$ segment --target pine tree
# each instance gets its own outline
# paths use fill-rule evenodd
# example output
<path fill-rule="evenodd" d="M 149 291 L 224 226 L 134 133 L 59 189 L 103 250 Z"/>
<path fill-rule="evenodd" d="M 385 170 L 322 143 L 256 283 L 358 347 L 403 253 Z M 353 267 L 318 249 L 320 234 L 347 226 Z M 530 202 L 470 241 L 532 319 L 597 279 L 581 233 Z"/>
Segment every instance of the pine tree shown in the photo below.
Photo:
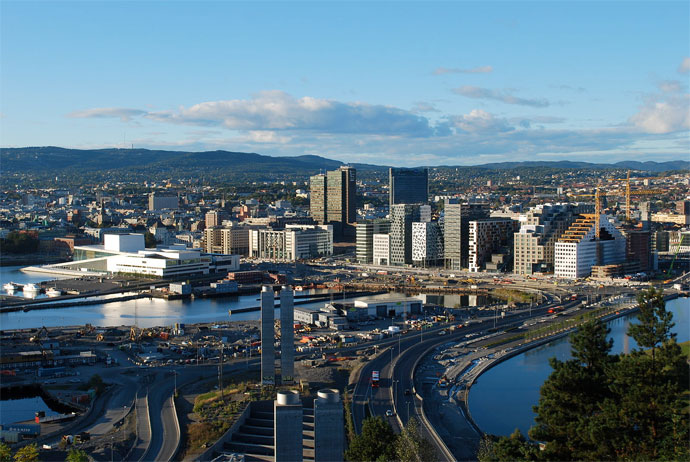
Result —
<path fill-rule="evenodd" d="M 366 461 L 388 461 L 395 460 L 395 444 L 397 438 L 390 425 L 380 416 L 366 418 L 363 422 L 361 433 L 353 439 L 345 453 L 346 460 L 355 462 Z"/>
<path fill-rule="evenodd" d="M 554 371 L 541 387 L 539 404 L 534 407 L 536 424 L 530 431 L 530 438 L 547 443 L 539 457 L 546 460 L 558 460 L 595 459 L 600 458 L 597 449 L 598 443 L 590 438 L 590 416 L 599 410 L 600 404 L 611 395 L 608 385 L 610 381 L 607 376 L 607 372 L 615 358 L 609 354 L 612 346 L 612 341 L 606 338 L 609 331 L 599 320 L 585 323 L 571 338 L 572 352 L 573 359 L 563 362 L 553 358 L 549 361 Z"/>
<path fill-rule="evenodd" d="M 604 439 L 616 458 L 656 460 L 664 459 L 687 460 L 690 455 L 690 428 L 687 409 L 687 399 L 684 395 L 688 389 L 688 366 L 675 339 L 676 335 L 672 333 L 672 313 L 666 311 L 662 291 L 651 288 L 638 296 L 639 308 L 638 323 L 630 326 L 628 333 L 639 346 L 628 355 L 622 355 L 621 360 L 612 372 L 612 389 L 615 395 L 604 403 L 602 412 L 592 420 L 593 433 L 597 439 Z"/>

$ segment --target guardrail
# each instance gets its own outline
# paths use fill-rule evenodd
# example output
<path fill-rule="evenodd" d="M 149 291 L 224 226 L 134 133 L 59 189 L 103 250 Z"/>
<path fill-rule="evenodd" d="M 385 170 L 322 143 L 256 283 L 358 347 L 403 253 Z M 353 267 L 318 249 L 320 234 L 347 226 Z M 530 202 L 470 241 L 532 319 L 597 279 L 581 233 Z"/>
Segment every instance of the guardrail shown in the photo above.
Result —
<path fill-rule="evenodd" d="M 148 390 L 144 400 L 145 400 L 146 414 L 146 418 L 148 430 L 148 440 L 145 451 L 139 461 L 143 461 L 147 460 L 147 457 L 150 450 L 152 433 L 151 418 L 150 411 L 150 407 L 148 401 L 149 397 Z"/>
<path fill-rule="evenodd" d="M 414 376 L 421 360 L 430 352 L 437 348 L 439 345 L 433 345 L 425 350 L 418 357 L 410 370 L 410 378 L 415 396 L 420 402 L 420 414 L 422 418 L 422 422 L 425 427 L 434 440 L 441 451 L 441 456 L 445 457 L 447 461 L 456 461 L 455 457 L 435 429 L 427 417 L 424 408 L 424 401 L 421 395 L 417 391 Z"/>
<path fill-rule="evenodd" d="M 174 421 L 176 430 L 176 434 L 177 442 L 175 449 L 172 454 L 170 460 L 174 460 L 178 453 L 180 449 L 181 443 L 181 430 L 180 426 L 175 403 L 175 396 L 174 392 L 170 399 L 174 417 Z"/>

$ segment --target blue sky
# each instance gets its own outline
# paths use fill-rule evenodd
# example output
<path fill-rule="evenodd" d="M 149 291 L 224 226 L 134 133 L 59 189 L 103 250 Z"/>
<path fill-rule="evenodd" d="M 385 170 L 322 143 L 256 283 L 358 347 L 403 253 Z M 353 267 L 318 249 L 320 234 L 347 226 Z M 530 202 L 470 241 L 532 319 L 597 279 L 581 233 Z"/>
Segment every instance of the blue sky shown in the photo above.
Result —
<path fill-rule="evenodd" d="M 5 147 L 53 145 L 80 148 L 129 146 L 192 151 L 223 149 L 277 155 L 315 154 L 344 161 L 396 165 L 461 165 L 513 160 L 577 160 L 607 162 L 622 160 L 669 160 L 690 158 L 690 1 L 566 2 L 405 2 L 137 2 L 111 1 L 73 2 L 0 1 L 0 144 Z"/>

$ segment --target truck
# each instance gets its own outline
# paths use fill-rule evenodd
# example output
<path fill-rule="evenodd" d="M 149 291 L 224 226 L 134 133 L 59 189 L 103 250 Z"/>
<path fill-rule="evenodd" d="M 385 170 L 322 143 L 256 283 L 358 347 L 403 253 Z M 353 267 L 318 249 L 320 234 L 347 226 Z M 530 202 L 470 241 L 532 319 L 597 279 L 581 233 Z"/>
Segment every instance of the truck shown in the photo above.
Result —
<path fill-rule="evenodd" d="M 372 388 L 377 388 L 379 387 L 380 375 L 378 370 L 374 370 L 373 372 L 372 370 L 371 383 Z"/>

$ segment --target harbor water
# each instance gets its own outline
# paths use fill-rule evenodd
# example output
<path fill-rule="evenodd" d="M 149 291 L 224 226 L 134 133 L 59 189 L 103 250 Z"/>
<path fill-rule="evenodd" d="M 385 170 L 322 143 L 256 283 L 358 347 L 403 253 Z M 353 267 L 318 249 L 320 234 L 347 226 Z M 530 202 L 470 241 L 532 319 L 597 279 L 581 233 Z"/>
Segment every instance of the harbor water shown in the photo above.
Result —
<path fill-rule="evenodd" d="M 548 359 L 554 357 L 562 361 L 570 359 L 570 344 L 568 338 L 561 338 L 511 358 L 490 369 L 479 377 L 478 381 L 471 388 L 469 399 L 469 406 L 473 419 L 484 432 L 499 435 L 509 435 L 518 427 L 525 436 L 534 422 L 534 414 L 532 407 L 538 403 L 540 387 L 552 371 Z M 666 308 L 673 313 L 674 331 L 679 343 L 690 340 L 690 298 L 678 298 L 667 302 Z M 609 321 L 608 326 L 611 330 L 609 337 L 614 340 L 612 353 L 628 352 L 637 346 L 626 334 L 629 324 L 635 321 L 636 313 Z"/>

